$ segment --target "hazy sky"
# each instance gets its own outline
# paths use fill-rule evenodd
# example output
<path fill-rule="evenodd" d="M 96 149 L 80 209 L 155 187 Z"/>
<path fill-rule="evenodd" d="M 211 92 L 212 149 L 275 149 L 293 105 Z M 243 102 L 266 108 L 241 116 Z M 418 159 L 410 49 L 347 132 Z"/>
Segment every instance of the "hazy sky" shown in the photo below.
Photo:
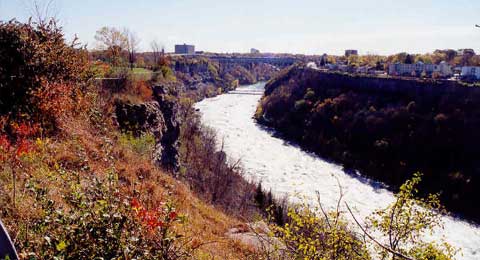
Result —
<path fill-rule="evenodd" d="M 480 24 L 480 0 L 342 0 L 239 0 L 235 1 L 223 0 L 138 0 L 134 1 L 118 0 L 57 0 L 55 6 L 68 37 L 76 33 L 82 42 L 87 43 L 91 49 L 95 46 L 94 36 L 96 30 L 103 26 L 127 27 L 136 32 L 142 41 L 141 46 L 143 50 L 148 50 L 150 41 L 156 39 L 166 46 L 167 51 L 172 51 L 174 43 L 188 43 L 195 44 L 197 50 L 224 52 L 246 52 L 252 47 L 267 52 L 281 52 L 315 54 L 342 54 L 345 49 L 351 48 L 358 49 L 362 53 L 390 54 L 404 51 L 417 53 L 430 52 L 436 49 L 453 48 L 473 48 L 480 53 L 480 28 L 475 28 L 474 23 Z M 28 4 L 31 0 L 0 0 L 0 20 L 8 20 L 15 17 L 23 22 L 29 15 Z"/>

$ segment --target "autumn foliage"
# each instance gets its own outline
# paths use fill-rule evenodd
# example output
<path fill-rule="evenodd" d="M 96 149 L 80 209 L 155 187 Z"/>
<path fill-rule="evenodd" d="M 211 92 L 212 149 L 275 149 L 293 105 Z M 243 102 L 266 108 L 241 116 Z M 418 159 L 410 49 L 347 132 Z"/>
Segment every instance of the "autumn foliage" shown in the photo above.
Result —
<path fill-rule="evenodd" d="M 37 24 L 32 22 L 23 23 L 13 20 L 8 22 L 0 22 L 0 114 L 15 113 L 22 111 L 31 113 L 36 111 L 35 103 L 31 103 L 32 94 L 41 88 L 53 83 L 57 84 L 83 81 L 88 78 L 88 59 L 86 51 L 75 42 L 66 43 L 62 30 L 53 20 L 48 23 Z"/>

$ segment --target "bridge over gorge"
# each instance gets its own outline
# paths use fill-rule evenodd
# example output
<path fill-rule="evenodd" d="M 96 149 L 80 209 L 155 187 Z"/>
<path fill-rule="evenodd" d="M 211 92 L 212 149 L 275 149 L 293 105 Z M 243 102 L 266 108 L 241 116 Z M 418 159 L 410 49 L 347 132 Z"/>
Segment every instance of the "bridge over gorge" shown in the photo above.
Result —
<path fill-rule="evenodd" d="M 237 90 L 229 91 L 227 94 L 247 95 L 257 95 L 261 96 L 265 93 L 264 92 L 263 90 L 250 90 L 241 89 Z"/>
<path fill-rule="evenodd" d="M 246 65 L 263 63 L 272 65 L 278 67 L 283 67 L 292 65 L 298 60 L 292 57 L 240 57 L 230 56 L 232 57 L 226 56 L 209 56 L 209 58 L 223 64 L 237 64 Z"/>

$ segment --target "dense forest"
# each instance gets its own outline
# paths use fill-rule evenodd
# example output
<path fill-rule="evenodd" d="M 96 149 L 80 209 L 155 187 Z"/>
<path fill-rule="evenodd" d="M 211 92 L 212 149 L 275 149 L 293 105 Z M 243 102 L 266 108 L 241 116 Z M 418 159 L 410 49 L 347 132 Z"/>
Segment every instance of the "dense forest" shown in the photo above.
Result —
<path fill-rule="evenodd" d="M 289 139 L 297 141 L 305 148 L 342 164 L 348 170 L 358 169 L 362 174 L 390 185 L 393 190 L 397 190 L 399 185 L 418 171 L 423 172 L 425 181 L 419 189 L 423 194 L 432 193 L 440 193 L 440 198 L 449 210 L 463 215 L 476 221 L 480 221 L 480 212 L 476 200 L 480 195 L 480 167 L 477 150 L 480 144 L 480 89 L 461 85 L 453 82 L 444 82 L 373 78 L 333 73 L 325 73 L 297 66 L 283 72 L 267 84 L 265 94 L 258 108 L 256 116 L 259 122 L 276 128 Z"/>

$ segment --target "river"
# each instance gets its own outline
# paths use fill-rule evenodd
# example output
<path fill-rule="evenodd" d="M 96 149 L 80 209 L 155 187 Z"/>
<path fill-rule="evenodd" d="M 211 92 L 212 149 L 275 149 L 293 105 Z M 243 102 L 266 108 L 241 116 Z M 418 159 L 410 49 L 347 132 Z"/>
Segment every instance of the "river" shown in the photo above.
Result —
<path fill-rule="evenodd" d="M 271 190 L 277 196 L 287 195 L 295 201 L 298 198 L 305 198 L 312 202 L 316 200 L 316 192 L 319 192 L 322 205 L 332 210 L 336 205 L 340 194 L 339 182 L 344 194 L 343 200 L 353 207 L 356 215 L 360 218 L 364 218 L 376 209 L 383 208 L 390 204 L 394 199 L 393 194 L 384 188 L 380 184 L 358 176 L 353 176 L 345 173 L 340 166 L 324 160 L 313 154 L 304 151 L 297 146 L 287 142 L 275 136 L 272 131 L 256 123 L 252 117 L 263 92 L 264 84 L 260 83 L 241 87 L 234 92 L 203 100 L 195 105 L 200 112 L 203 124 L 212 128 L 216 131 L 219 145 L 223 142 L 223 148 L 230 161 L 236 161 L 240 159 L 247 178 L 262 182 L 263 187 Z M 457 259 L 480 259 L 480 227 L 449 217 L 443 217 L 445 229 L 436 231 L 434 235 L 435 239 L 443 238 L 454 246 L 461 249 L 461 253 L 457 255 Z"/>

